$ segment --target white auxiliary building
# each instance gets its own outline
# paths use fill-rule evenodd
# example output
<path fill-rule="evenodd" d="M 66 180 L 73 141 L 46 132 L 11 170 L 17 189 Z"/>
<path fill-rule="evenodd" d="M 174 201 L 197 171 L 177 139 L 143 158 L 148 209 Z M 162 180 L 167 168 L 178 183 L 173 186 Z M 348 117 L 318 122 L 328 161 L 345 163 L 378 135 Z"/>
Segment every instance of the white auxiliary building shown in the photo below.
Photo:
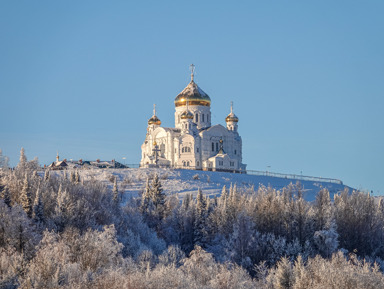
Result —
<path fill-rule="evenodd" d="M 171 128 L 161 127 L 161 120 L 157 117 L 155 105 L 153 115 L 148 121 L 147 134 L 144 142 L 141 147 L 142 151 L 142 156 L 140 164 L 141 167 L 171 167 L 201 170 L 245 172 L 246 165 L 242 163 L 242 141 L 238 131 L 238 118 L 233 112 L 233 106 L 231 103 L 231 111 L 225 119 L 226 123 L 226 127 L 219 124 L 211 126 L 211 99 L 194 81 L 194 66 L 192 65 L 191 81 L 187 86 L 175 99 L 175 128 Z"/>

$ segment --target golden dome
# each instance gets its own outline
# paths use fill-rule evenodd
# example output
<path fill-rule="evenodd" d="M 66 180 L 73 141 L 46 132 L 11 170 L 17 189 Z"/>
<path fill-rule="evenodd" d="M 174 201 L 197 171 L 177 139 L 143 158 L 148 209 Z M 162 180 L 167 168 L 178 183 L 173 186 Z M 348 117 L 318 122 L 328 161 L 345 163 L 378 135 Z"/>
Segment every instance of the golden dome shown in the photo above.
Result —
<path fill-rule="evenodd" d="M 211 100 L 209 96 L 201 89 L 198 86 L 192 79 L 190 83 L 187 86 L 181 93 L 177 95 L 174 102 L 176 107 L 181 106 L 186 106 L 187 102 L 187 100 L 189 105 L 195 105 L 210 106 L 211 102 Z"/>
<path fill-rule="evenodd" d="M 153 115 L 148 121 L 148 125 L 161 125 L 161 121 L 160 120 L 156 115 L 156 104 L 154 104 Z"/>
<path fill-rule="evenodd" d="M 238 122 L 239 120 L 237 116 L 232 112 L 225 118 L 226 123 L 227 122 Z"/>
<path fill-rule="evenodd" d="M 148 121 L 148 125 L 152 125 L 153 124 L 157 125 L 161 125 L 161 122 L 159 118 L 155 115 L 153 115 Z"/>
<path fill-rule="evenodd" d="M 226 118 L 225 121 L 228 122 L 238 122 L 239 120 L 237 116 L 233 113 L 233 103 L 231 100 L 230 112 Z"/>
<path fill-rule="evenodd" d="M 187 110 L 183 112 L 180 117 L 182 119 L 193 119 L 194 117 L 192 113 L 188 110 Z"/>

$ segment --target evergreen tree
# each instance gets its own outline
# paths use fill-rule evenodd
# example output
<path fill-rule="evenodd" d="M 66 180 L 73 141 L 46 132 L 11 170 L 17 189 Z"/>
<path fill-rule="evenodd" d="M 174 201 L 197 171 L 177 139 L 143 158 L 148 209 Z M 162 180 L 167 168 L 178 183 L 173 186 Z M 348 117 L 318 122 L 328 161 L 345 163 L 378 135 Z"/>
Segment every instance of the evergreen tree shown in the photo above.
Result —
<path fill-rule="evenodd" d="M 27 162 L 27 158 L 26 157 L 24 148 L 22 146 L 20 153 L 19 163 L 18 166 L 23 167 L 25 167 Z"/>
<path fill-rule="evenodd" d="M 283 288 L 287 289 L 294 288 L 294 282 L 295 284 L 293 267 L 290 261 L 285 257 L 283 257 L 277 264 L 277 268 L 276 268 L 274 288 Z"/>
<path fill-rule="evenodd" d="M 10 208 L 11 206 L 11 199 L 10 192 L 7 186 L 3 186 L 2 191 L 2 199 L 3 199 L 5 204 Z"/>
<path fill-rule="evenodd" d="M 25 175 L 24 181 L 23 185 L 20 198 L 21 204 L 28 217 L 32 217 L 32 202 L 31 195 L 29 187 L 28 178 L 26 173 Z"/>
<path fill-rule="evenodd" d="M 44 210 L 43 203 L 42 203 L 40 190 L 38 189 L 36 193 L 36 194 L 33 207 L 33 217 L 36 222 L 42 222 L 44 219 Z"/>
<path fill-rule="evenodd" d="M 149 213 L 150 209 L 149 209 L 151 201 L 150 194 L 150 189 L 149 178 L 147 178 L 146 181 L 146 186 L 142 194 L 141 201 L 140 209 L 145 218 L 146 217 L 147 217 Z"/>
<path fill-rule="evenodd" d="M 165 211 L 165 195 L 162 188 L 159 178 L 157 174 L 155 174 L 154 178 L 151 184 L 150 191 L 150 197 L 155 210 L 155 214 L 157 215 L 160 220 L 163 219 Z"/>
<path fill-rule="evenodd" d="M 224 185 L 222 189 L 222 191 L 220 197 L 220 202 L 221 206 L 225 201 L 226 203 L 226 201 L 228 197 L 228 191 L 226 187 L 226 185 Z"/>
<path fill-rule="evenodd" d="M 196 198 L 195 218 L 194 225 L 194 243 L 200 246 L 204 247 L 206 244 L 206 240 L 207 234 L 206 227 L 207 209 L 207 205 L 205 197 L 204 197 L 202 192 L 199 188 Z"/>
<path fill-rule="evenodd" d="M 9 158 L 7 156 L 3 156 L 2 151 L 0 148 L 0 168 L 8 168 L 9 166 Z"/>
<path fill-rule="evenodd" d="M 185 195 L 182 202 L 182 207 L 184 210 L 188 210 L 193 199 L 193 197 L 191 193 L 189 193 Z"/>

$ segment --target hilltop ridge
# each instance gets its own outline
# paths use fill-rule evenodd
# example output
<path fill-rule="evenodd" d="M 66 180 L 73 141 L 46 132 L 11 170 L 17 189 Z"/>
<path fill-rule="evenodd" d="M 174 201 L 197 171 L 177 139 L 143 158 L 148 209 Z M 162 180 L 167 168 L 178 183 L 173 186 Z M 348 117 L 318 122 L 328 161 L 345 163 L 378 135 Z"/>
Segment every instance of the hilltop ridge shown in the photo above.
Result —
<path fill-rule="evenodd" d="M 261 176 L 246 174 L 242 174 L 223 172 L 216 172 L 192 170 L 156 168 L 130 168 L 128 169 L 101 169 L 79 170 L 82 177 L 86 180 L 94 179 L 103 182 L 112 187 L 113 176 L 117 176 L 118 183 L 120 190 L 124 191 L 125 197 L 135 196 L 143 190 L 147 177 L 151 178 L 155 174 L 159 175 L 165 192 L 168 194 L 178 194 L 181 199 L 188 193 L 196 194 L 198 189 L 202 189 L 203 193 L 212 197 L 219 196 L 224 185 L 228 187 L 232 185 L 236 184 L 239 189 L 245 191 L 255 188 L 256 189 L 260 186 L 270 186 L 278 190 L 282 189 L 291 183 L 294 184 L 300 182 L 304 190 L 304 198 L 308 201 L 313 201 L 321 188 L 327 188 L 332 196 L 346 188 L 353 189 L 341 183 L 335 183 L 305 180 L 301 180 L 289 178 L 283 178 L 271 176 Z M 60 175 L 63 172 L 55 172 Z"/>

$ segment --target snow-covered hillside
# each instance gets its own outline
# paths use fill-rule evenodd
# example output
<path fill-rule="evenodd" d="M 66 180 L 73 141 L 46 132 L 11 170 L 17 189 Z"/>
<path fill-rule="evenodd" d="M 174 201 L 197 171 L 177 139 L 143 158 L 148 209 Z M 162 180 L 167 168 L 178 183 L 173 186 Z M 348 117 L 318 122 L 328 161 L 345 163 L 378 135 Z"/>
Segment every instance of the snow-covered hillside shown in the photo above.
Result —
<path fill-rule="evenodd" d="M 125 197 L 135 196 L 144 188 L 147 177 L 151 177 L 157 173 L 160 177 L 164 191 L 168 194 L 178 194 L 181 198 L 187 193 L 191 193 L 196 194 L 199 188 L 206 194 L 213 197 L 220 194 L 223 186 L 225 185 L 229 188 L 230 184 L 236 184 L 239 189 L 246 190 L 250 190 L 253 186 L 256 190 L 260 185 L 269 186 L 278 189 L 285 187 L 291 183 L 296 184 L 297 180 L 293 179 L 268 176 L 260 176 L 222 172 L 214 172 L 187 170 L 153 169 L 101 169 L 81 170 L 79 171 L 84 180 L 91 180 L 93 179 L 101 181 L 112 187 L 113 183 L 113 176 L 117 176 L 119 189 L 125 191 Z M 305 181 L 300 181 L 305 191 L 304 197 L 308 201 L 313 201 L 318 191 L 322 188 L 326 188 L 330 191 L 331 197 L 336 193 L 343 190 L 347 186 L 339 184 L 323 182 Z"/>

